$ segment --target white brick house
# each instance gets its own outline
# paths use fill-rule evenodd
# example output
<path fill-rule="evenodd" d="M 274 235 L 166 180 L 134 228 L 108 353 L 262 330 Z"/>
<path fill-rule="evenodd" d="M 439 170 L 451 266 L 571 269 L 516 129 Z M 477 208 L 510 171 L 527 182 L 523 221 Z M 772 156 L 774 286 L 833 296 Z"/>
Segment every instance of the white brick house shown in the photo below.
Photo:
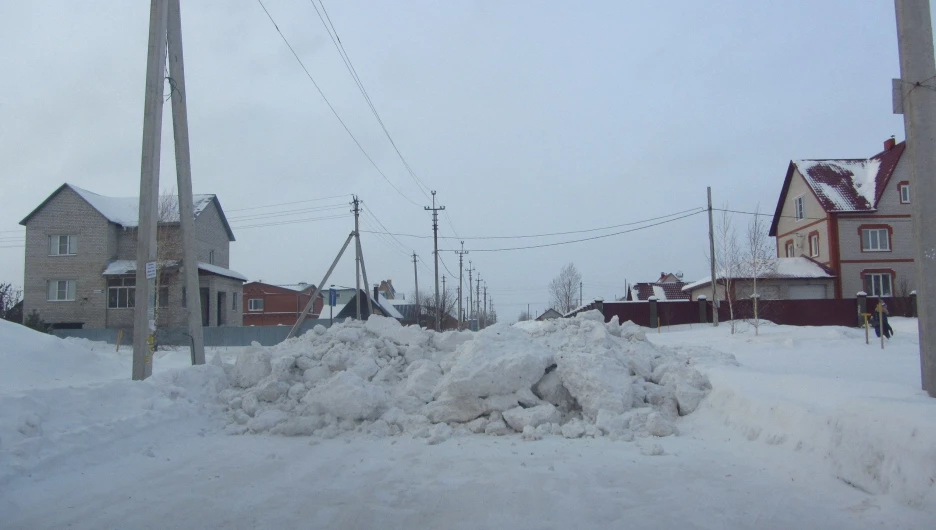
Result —
<path fill-rule="evenodd" d="M 135 299 L 135 282 L 138 199 L 106 197 L 64 183 L 20 222 L 26 229 L 24 295 L 24 315 L 36 310 L 44 321 L 58 328 L 132 328 Z M 196 195 L 194 199 L 195 211 L 195 242 L 198 261 L 203 325 L 242 325 L 241 296 L 244 277 L 229 268 L 229 246 L 234 237 L 216 195 Z M 169 243 L 179 239 L 178 208 L 159 222 L 160 260 L 160 283 L 157 325 L 161 327 L 184 327 L 187 323 L 187 294 L 183 288 L 181 250 Z"/>
<path fill-rule="evenodd" d="M 862 290 L 873 296 L 897 296 L 915 288 L 914 254 L 912 245 L 910 168 L 907 160 L 903 158 L 905 144 L 890 139 L 884 143 L 884 151 L 866 159 L 797 160 L 790 162 L 769 234 L 776 238 L 778 257 L 806 256 L 826 266 L 835 273 L 834 298 L 850 298 Z"/>

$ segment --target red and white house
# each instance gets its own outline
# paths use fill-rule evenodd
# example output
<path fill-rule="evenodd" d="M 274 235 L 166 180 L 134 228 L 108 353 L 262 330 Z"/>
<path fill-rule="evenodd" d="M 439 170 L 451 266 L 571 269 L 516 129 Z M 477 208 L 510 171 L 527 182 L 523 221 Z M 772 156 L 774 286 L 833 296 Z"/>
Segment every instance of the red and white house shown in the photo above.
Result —
<path fill-rule="evenodd" d="M 299 284 L 296 288 L 273 285 L 256 281 L 245 284 L 243 288 L 243 326 L 269 326 L 282 325 L 293 326 L 310 299 L 315 289 L 314 285 Z M 319 294 L 308 317 L 310 319 L 318 318 L 324 304 L 324 296 L 328 292 Z"/>
<path fill-rule="evenodd" d="M 795 160 L 790 162 L 771 226 L 770 235 L 776 238 L 778 257 L 807 257 L 826 266 L 835 273 L 834 298 L 849 298 L 863 290 L 870 296 L 893 296 L 914 289 L 914 257 L 912 243 L 911 208 L 912 194 L 909 162 L 904 156 L 905 142 L 898 143 L 892 138 L 883 143 L 885 150 L 867 159 Z"/>

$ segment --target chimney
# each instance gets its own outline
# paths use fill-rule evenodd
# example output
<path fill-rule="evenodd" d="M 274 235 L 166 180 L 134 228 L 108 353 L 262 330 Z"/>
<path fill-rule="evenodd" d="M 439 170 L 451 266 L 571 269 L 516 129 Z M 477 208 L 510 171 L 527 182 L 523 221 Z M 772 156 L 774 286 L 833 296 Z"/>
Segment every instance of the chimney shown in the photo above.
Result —
<path fill-rule="evenodd" d="M 887 151 L 895 147 L 896 143 L 895 137 L 891 136 L 889 139 L 885 140 L 884 145 L 884 150 Z"/>
<path fill-rule="evenodd" d="M 373 295 L 375 300 L 379 300 L 379 285 L 375 284 L 374 287 Z"/>

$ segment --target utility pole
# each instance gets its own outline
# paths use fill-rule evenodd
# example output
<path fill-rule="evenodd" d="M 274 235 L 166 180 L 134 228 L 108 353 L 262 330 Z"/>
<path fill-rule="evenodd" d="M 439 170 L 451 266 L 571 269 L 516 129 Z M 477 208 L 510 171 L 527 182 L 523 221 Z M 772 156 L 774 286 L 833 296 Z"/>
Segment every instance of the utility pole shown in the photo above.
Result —
<path fill-rule="evenodd" d="M 355 245 L 356 285 L 356 293 L 355 297 L 356 301 L 356 316 L 357 320 L 361 320 L 361 309 L 360 292 L 361 294 L 360 284 L 361 270 L 360 272 L 361 260 L 360 245 Z M 355 223 L 354 234 L 357 239 L 359 232 L 359 198 L 354 194 L 352 202 Z"/>
<path fill-rule="evenodd" d="M 530 313 L 530 305 L 528 302 L 527 316 L 527 320 L 532 320 Z"/>
<path fill-rule="evenodd" d="M 472 263 L 469 259 L 469 267 L 468 272 L 469 276 L 468 287 L 468 294 L 467 315 L 467 319 L 469 322 L 469 330 L 470 328 L 470 321 L 471 313 L 473 309 L 472 296 L 472 273 L 474 269 L 472 267 Z"/>
<path fill-rule="evenodd" d="M 906 149 L 911 166 L 912 216 L 917 283 L 918 322 L 922 388 L 932 397 L 936 397 L 936 325 L 932 322 L 936 315 L 936 285 L 932 279 L 936 272 L 936 233 L 931 228 L 936 225 L 936 210 L 930 207 L 936 192 L 936 176 L 932 173 L 936 165 L 936 90 L 933 83 L 936 73 L 929 2 L 922 0 L 895 0 L 901 79 L 895 82 L 895 89 L 899 88 L 899 94 L 895 94 L 895 112 L 904 114 Z"/>
<path fill-rule="evenodd" d="M 433 231 L 435 267 L 435 305 L 437 309 L 435 321 L 435 329 L 440 330 L 440 315 L 438 311 L 439 303 L 439 280 L 438 263 L 439 259 L 438 254 L 438 211 L 446 210 L 444 206 L 435 207 L 435 199 L 436 191 L 432 189 L 432 207 L 424 207 L 425 211 L 433 211 Z"/>
<path fill-rule="evenodd" d="M 477 327 L 477 331 L 481 331 L 481 288 L 480 290 L 481 279 L 480 274 L 478 274 L 477 283 L 477 288 L 475 300 L 475 303 L 477 307 L 476 312 Z"/>
<path fill-rule="evenodd" d="M 198 266 L 194 249 L 194 218 L 181 31 L 181 18 L 179 0 L 151 0 L 145 88 L 136 266 L 135 304 L 132 380 L 143 380 L 151 375 L 156 326 L 156 276 L 158 272 L 157 250 L 158 202 L 165 67 L 168 56 L 177 177 L 178 201 L 180 209 L 180 230 L 182 238 L 184 276 L 188 293 L 189 333 L 192 340 L 191 357 L 192 364 L 204 364 L 205 360 L 198 280 Z"/>
<path fill-rule="evenodd" d="M 583 282 L 580 282 L 580 302 L 579 306 L 580 308 L 583 304 Z"/>
<path fill-rule="evenodd" d="M 719 325 L 718 316 L 718 304 L 716 279 L 716 263 L 715 252 L 714 233 L 713 216 L 711 186 L 707 188 L 708 206 L 709 236 L 710 242 L 710 260 L 712 291 L 713 326 L 716 327 Z"/>
<path fill-rule="evenodd" d="M 412 255 L 414 267 L 415 296 L 416 322 L 417 326 L 421 326 L 421 308 L 419 300 L 418 277 L 417 260 L 417 256 L 415 252 Z"/>
<path fill-rule="evenodd" d="M 464 250 L 464 241 L 461 241 L 461 250 L 456 252 L 459 257 L 459 273 L 458 296 L 459 303 L 458 310 L 458 328 L 460 332 L 463 326 L 462 296 L 463 297 L 462 287 L 463 283 L 463 256 L 469 252 Z M 469 281 L 469 287 L 470 285 L 470 279 Z M 469 292 L 470 294 L 470 287 Z"/>
<path fill-rule="evenodd" d="M 446 301 L 446 288 L 445 284 L 446 282 L 446 278 L 443 274 L 442 279 L 442 297 L 441 295 L 442 304 L 445 305 Z M 436 310 L 440 313 L 442 312 L 442 308 L 437 306 Z M 444 322 L 444 316 L 440 316 L 439 319 L 440 321 Z M 441 332 L 441 327 L 439 329 Z"/>
<path fill-rule="evenodd" d="M 483 309 L 484 307 L 483 313 L 484 311 L 484 322 L 485 328 L 487 325 L 487 287 L 485 282 L 484 291 L 484 302 Z"/>

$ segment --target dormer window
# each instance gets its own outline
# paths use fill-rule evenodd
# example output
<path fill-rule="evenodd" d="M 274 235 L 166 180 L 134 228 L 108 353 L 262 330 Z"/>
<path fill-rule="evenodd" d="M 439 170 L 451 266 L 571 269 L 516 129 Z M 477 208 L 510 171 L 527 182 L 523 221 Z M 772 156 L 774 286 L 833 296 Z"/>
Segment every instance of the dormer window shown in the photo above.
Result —
<path fill-rule="evenodd" d="M 910 204 L 910 187 L 909 183 L 902 183 L 899 185 L 900 203 L 903 204 Z"/>

